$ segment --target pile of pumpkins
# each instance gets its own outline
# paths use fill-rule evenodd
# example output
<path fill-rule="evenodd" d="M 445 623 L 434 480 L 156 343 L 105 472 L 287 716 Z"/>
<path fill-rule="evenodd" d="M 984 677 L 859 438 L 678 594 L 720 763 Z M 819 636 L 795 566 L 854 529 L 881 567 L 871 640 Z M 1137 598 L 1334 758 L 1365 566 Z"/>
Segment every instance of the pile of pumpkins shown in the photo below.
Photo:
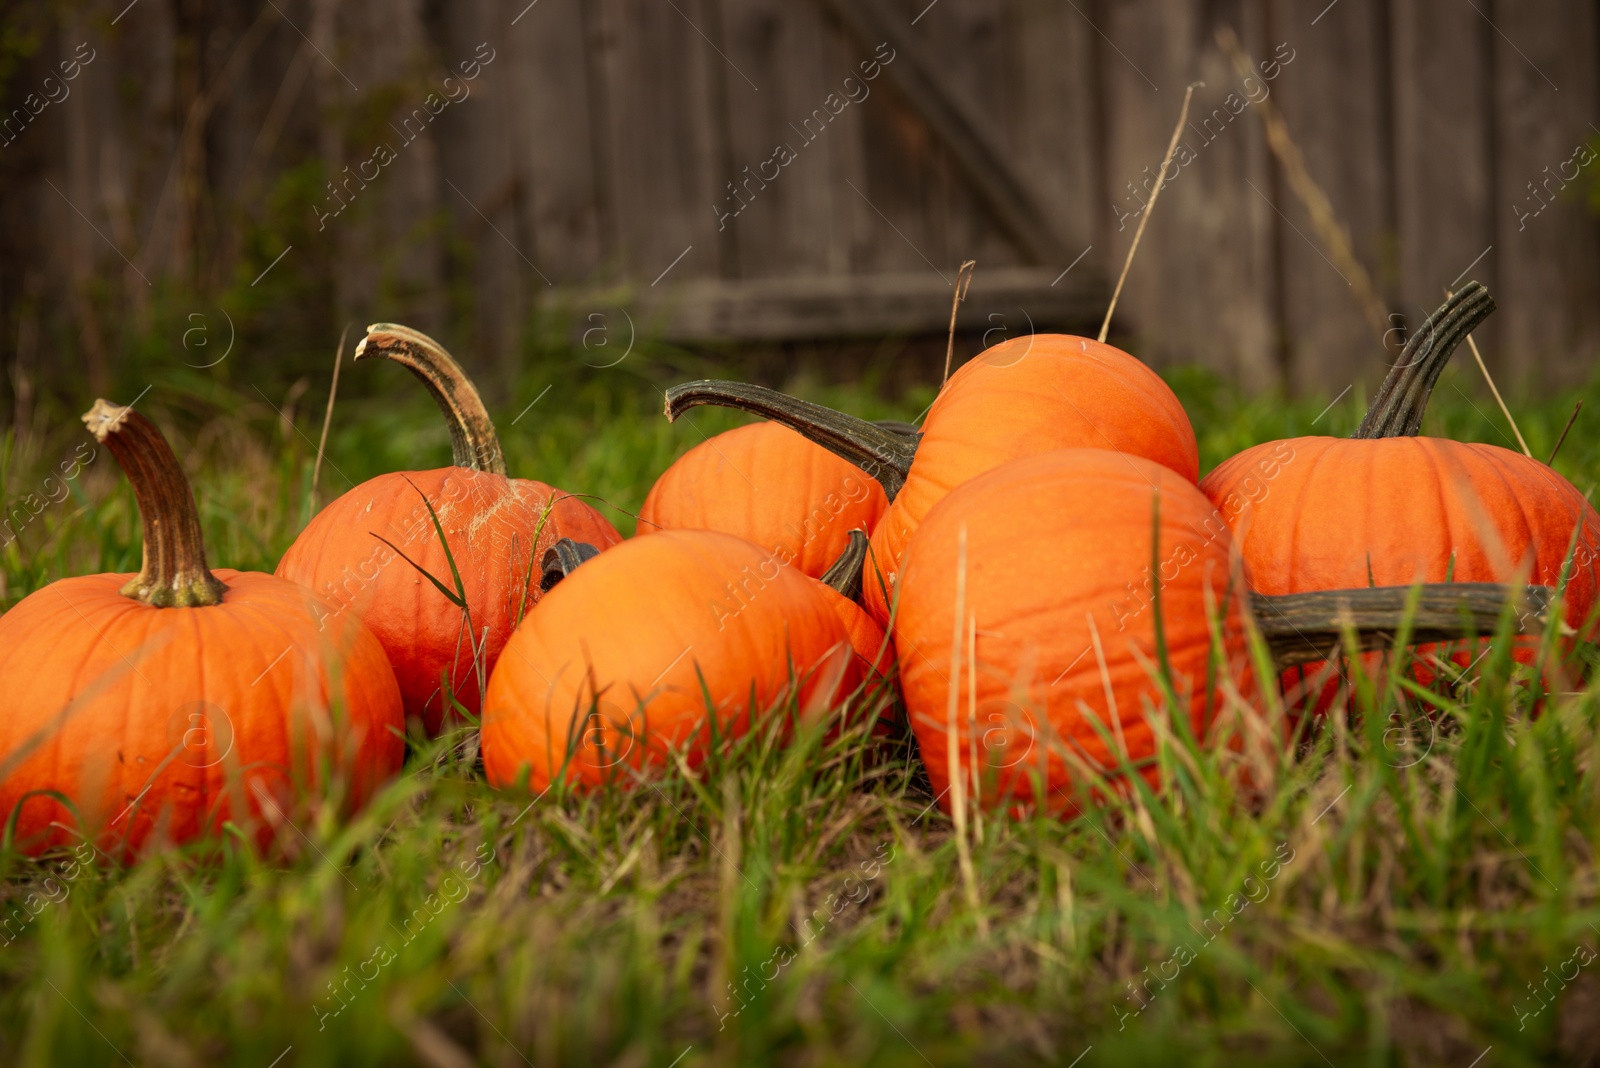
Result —
<path fill-rule="evenodd" d="M 398 361 L 424 382 L 450 424 L 453 466 L 383 475 L 354 488 L 316 514 L 271 575 L 208 569 L 192 491 L 159 430 L 137 411 L 99 401 L 84 420 L 132 482 L 144 527 L 142 572 L 60 579 L 0 616 L 0 808 L 10 846 L 35 853 L 90 837 L 105 849 L 235 832 L 263 844 L 292 833 L 309 797 L 348 815 L 401 768 L 407 729 L 432 734 L 476 720 L 485 777 L 505 789 L 628 788 L 673 765 L 693 771 L 715 747 L 778 716 L 840 728 L 890 707 L 904 714 L 937 797 L 1065 814 L 1138 775 L 1159 786 L 1155 759 L 1163 736 L 1237 746 L 1275 688 L 1320 711 L 1334 702 L 1342 672 L 1313 658 L 1263 680 L 1251 639 L 1270 602 L 1281 616 L 1370 644 L 1395 635 L 1420 583 L 1555 586 L 1567 640 L 1593 637 L 1600 518 L 1579 491 L 1546 464 L 1497 447 L 1416 436 L 1427 395 L 1452 349 L 1494 306 L 1476 282 L 1459 291 L 1413 338 L 1355 438 L 1305 437 L 1251 447 L 1200 479 L 1195 432 L 1173 391 L 1137 358 L 1099 341 L 1061 334 L 1015 338 L 981 352 L 949 378 L 920 426 L 868 421 L 749 384 L 703 380 L 667 390 L 668 419 L 702 403 L 732 406 L 767 418 L 698 443 L 659 477 L 627 540 L 582 496 L 508 474 L 497 436 L 473 384 L 437 342 L 401 325 L 371 326 L 355 357 Z M 1426 685 L 1443 664 L 1469 670 L 1482 644 L 1466 640 L 1418 655 L 1412 671 Z M 1312 596 L 1362 590 L 1382 610 L 1317 622 Z M 1535 640 L 1517 638 L 1516 656 L 1532 657 Z"/>

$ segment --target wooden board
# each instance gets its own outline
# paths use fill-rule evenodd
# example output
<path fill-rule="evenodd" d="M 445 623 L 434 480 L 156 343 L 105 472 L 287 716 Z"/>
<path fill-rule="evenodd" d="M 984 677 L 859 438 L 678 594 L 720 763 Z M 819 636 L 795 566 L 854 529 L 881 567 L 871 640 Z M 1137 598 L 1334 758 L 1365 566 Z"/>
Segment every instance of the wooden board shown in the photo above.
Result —
<path fill-rule="evenodd" d="M 1600 287 L 1600 225 L 1575 188 L 1562 191 L 1559 176 L 1563 163 L 1572 159 L 1578 145 L 1593 140 L 1597 92 L 1596 15 L 1593 5 L 1570 5 L 1562 18 L 1552 18 L 1541 6 L 1498 3 L 1484 9 L 1493 19 L 1492 59 L 1495 75 L 1496 289 L 1503 352 L 1493 355 L 1509 379 L 1501 385 L 1515 389 L 1531 385 L 1537 376 L 1547 382 L 1580 381 L 1589 376 L 1600 337 L 1600 310 L 1595 296 Z M 1549 202 L 1536 216 L 1524 218 L 1539 203 L 1530 189 L 1548 182 L 1541 195 Z M 1586 168 L 1591 180 L 1600 167 L 1598 159 Z"/>
<path fill-rule="evenodd" d="M 1305 4 L 1271 0 L 1280 36 L 1294 51 L 1295 58 L 1274 85 L 1291 136 L 1303 153 L 1310 172 L 1330 200 L 1338 222 L 1348 230 L 1355 253 L 1388 312 L 1397 308 L 1398 270 L 1392 235 L 1395 231 L 1386 6 L 1381 0 L 1343 0 L 1323 13 L 1314 24 Z M 1386 324 L 1375 325 L 1364 310 L 1354 282 L 1331 261 L 1328 244 L 1286 182 L 1276 207 L 1289 229 L 1282 240 L 1285 326 L 1293 359 L 1291 382 L 1295 388 L 1335 395 L 1349 386 L 1380 381 L 1392 357 L 1381 344 Z"/>
<path fill-rule="evenodd" d="M 1475 278 L 1500 297 L 1497 270 L 1500 259 L 1494 253 L 1497 208 L 1490 198 L 1493 185 L 1491 61 L 1491 26 L 1456 0 L 1417 0 L 1393 7 L 1393 78 L 1395 101 L 1395 174 L 1399 267 L 1399 301 L 1394 310 L 1404 316 L 1404 324 L 1413 330 L 1443 300 L 1445 288 Z M 1485 353 L 1499 352 L 1501 314 L 1496 314 L 1473 334 Z"/>
<path fill-rule="evenodd" d="M 705 280 L 688 282 L 668 290 L 646 288 L 622 299 L 639 331 L 671 339 L 768 340 L 864 336 L 900 333 L 943 333 L 948 323 L 951 290 L 936 274 L 924 271 L 880 272 L 862 276 L 793 276 L 745 281 Z M 989 344 L 1011 336 L 1084 328 L 1104 307 L 1104 292 L 1053 285 L 1054 268 L 1011 268 L 988 269 L 975 277 L 964 306 L 963 322 L 990 329 Z M 572 308 L 617 304 L 616 294 L 557 293 Z"/>
<path fill-rule="evenodd" d="M 962 258 L 980 264 L 961 326 L 980 334 L 998 309 L 1011 333 L 1031 319 L 1091 328 L 1138 226 L 1139 184 L 1158 166 L 1188 81 L 1203 80 L 1183 143 L 1190 160 L 1167 187 L 1122 296 L 1113 337 L 1153 363 L 1199 362 L 1252 387 L 1335 393 L 1357 381 L 1373 386 L 1390 358 L 1265 145 L 1257 109 L 1229 116 L 1242 85 L 1214 37 L 1228 23 L 1257 60 L 1294 50 L 1269 89 L 1388 310 L 1414 325 L 1461 276 L 1486 282 L 1501 310 L 1476 336 L 1507 391 L 1586 378 L 1600 348 L 1600 221 L 1572 190 L 1525 219 L 1529 183 L 1549 181 L 1600 122 L 1600 15 L 1579 0 L 1520 6 L 1505 0 L 1340 0 L 1308 7 L 1285 0 L 544 0 L 467 0 L 457 3 L 295 0 L 283 9 L 205 126 L 198 169 L 178 151 L 195 88 L 212 84 L 262 9 L 136 5 L 113 28 L 108 4 L 61 8 L 38 56 L 18 67 L 18 90 L 86 37 L 100 52 L 72 89 L 0 157 L 6 233 L 0 236 L 0 335 L 63 338 L 67 363 L 106 380 L 118 323 L 154 308 L 147 278 L 198 273 L 211 293 L 295 240 L 288 268 L 329 282 L 327 299 L 299 327 L 308 338 L 332 323 L 394 318 L 450 332 L 467 359 L 508 366 L 531 311 L 588 292 L 660 315 L 673 338 L 811 338 L 943 330 L 950 284 Z M 449 69 L 485 41 L 497 54 L 471 92 L 403 151 L 320 236 L 308 202 L 300 234 L 276 233 L 299 167 L 357 165 Z M 860 100 L 829 114 L 882 39 L 898 50 Z M 796 155 L 776 179 L 751 178 L 782 143 Z M 730 221 L 721 218 L 733 181 L 750 204 Z M 257 140 L 274 113 L 281 131 L 259 156 Z M 822 109 L 827 131 L 806 138 L 799 129 Z M 107 292 L 130 314 L 107 315 Z"/>
<path fill-rule="evenodd" d="M 832 180 L 833 168 L 852 149 L 859 149 L 861 128 L 856 111 L 881 105 L 879 80 L 853 82 L 864 96 L 833 117 L 823 105 L 829 93 L 844 94 L 843 78 L 860 74 L 816 5 L 778 0 L 723 0 L 720 7 L 729 60 L 741 70 L 761 72 L 760 91 L 754 93 L 730 67 L 722 81 L 728 124 L 727 151 L 719 155 L 714 195 L 702 208 L 721 240 L 733 243 L 727 259 L 736 266 L 735 276 L 750 279 L 848 269 L 842 257 L 834 258 L 851 216 L 840 195 L 853 197 L 848 188 Z M 801 125 L 820 107 L 827 119 L 808 127 Z"/>
<path fill-rule="evenodd" d="M 1178 0 L 1138 0 L 1115 6 L 1104 24 L 1100 61 L 1106 88 L 1107 186 L 1112 201 L 1095 206 L 1109 220 L 1106 270 L 1113 277 L 1120 271 L 1142 211 L 1178 117 L 1186 84 L 1201 80 L 1180 143 L 1192 151 L 1192 161 L 1169 179 L 1150 221 L 1117 312 L 1116 333 L 1137 354 L 1153 363 L 1197 362 L 1262 386 L 1279 383 L 1271 247 L 1272 210 L 1251 187 L 1265 191 L 1269 186 L 1258 120 L 1247 109 L 1231 117 L 1225 101 L 1242 83 L 1213 41 L 1220 19 L 1202 21 L 1195 6 Z M 1250 22 L 1236 28 L 1258 53 L 1259 31 Z M 1288 76 L 1284 73 L 1267 86 L 1274 93 Z"/>
<path fill-rule="evenodd" d="M 594 25 L 590 37 L 598 91 L 604 94 L 605 127 L 599 131 L 614 246 L 607 257 L 627 278 L 678 284 L 687 279 L 719 275 L 718 250 L 710 206 L 720 181 L 714 168 L 717 115 L 710 109 L 712 66 L 726 64 L 714 40 L 707 39 L 704 1 L 676 0 L 671 4 L 649 0 L 591 0 Z M 755 91 L 740 78 L 745 91 Z"/>

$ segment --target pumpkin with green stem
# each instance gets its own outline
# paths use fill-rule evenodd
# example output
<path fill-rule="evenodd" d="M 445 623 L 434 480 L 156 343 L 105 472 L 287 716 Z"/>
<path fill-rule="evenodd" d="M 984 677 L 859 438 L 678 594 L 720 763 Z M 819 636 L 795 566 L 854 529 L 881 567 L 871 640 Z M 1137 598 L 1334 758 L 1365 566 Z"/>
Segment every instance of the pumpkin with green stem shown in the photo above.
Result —
<path fill-rule="evenodd" d="M 1600 515 L 1567 479 L 1542 462 L 1498 446 L 1418 436 L 1426 400 L 1452 352 L 1495 307 L 1484 287 L 1473 281 L 1456 293 L 1411 337 L 1353 438 L 1302 437 L 1255 446 L 1223 462 L 1200 485 L 1216 507 L 1215 521 L 1231 525 L 1253 586 L 1264 593 L 1285 594 L 1363 585 L 1402 585 L 1418 582 L 1530 582 L 1557 587 L 1566 573 L 1563 621 L 1584 635 L 1592 635 L 1600 570 Z M 1319 688 L 1315 708 L 1326 711 L 1340 686 L 1317 664 L 1288 672 L 1285 684 Z M 1437 651 L 1421 649 L 1412 674 L 1420 684 L 1429 685 L 1436 676 L 1426 659 Z M 1458 645 L 1447 651 L 1447 658 L 1465 668 L 1482 650 Z M 1534 642 L 1521 642 L 1513 655 L 1526 662 L 1534 655 Z"/>
<path fill-rule="evenodd" d="M 948 811 L 965 795 L 985 805 L 1037 806 L 1070 815 L 1088 798 L 1130 789 L 1135 775 L 1156 787 L 1164 739 L 1238 750 L 1253 782 L 1267 781 L 1284 741 L 1283 726 L 1259 713 L 1248 635 L 1254 625 L 1282 666 L 1321 656 L 1352 631 L 1365 648 L 1409 634 L 1409 641 L 1493 631 L 1512 593 L 1502 586 L 1359 589 L 1275 597 L 1258 596 L 1248 589 L 1231 558 L 1231 534 L 1196 487 L 1169 469 L 1139 457 L 1102 450 L 1067 449 L 1011 461 L 959 487 L 931 510 L 906 549 L 894 637 L 906 706 L 934 791 Z M 1548 591 L 1534 591 L 1525 600 L 1542 611 Z"/>
<path fill-rule="evenodd" d="M 0 619 L 0 676 L 5 682 L 0 719 L 0 813 L 15 847 L 32 854 L 86 839 L 111 853 L 137 854 L 152 841 L 188 842 L 233 824 L 264 848 L 279 830 L 299 844 L 288 828 L 324 797 L 355 809 L 402 766 L 404 721 L 395 676 L 377 639 L 353 617 L 339 618 L 300 586 L 267 574 L 208 569 L 195 500 L 176 458 L 158 429 L 138 411 L 99 400 L 83 420 L 116 459 L 133 487 L 143 525 L 143 567 L 137 575 L 103 574 L 61 579 L 28 596 Z"/>
<path fill-rule="evenodd" d="M 670 530 L 626 542 L 585 562 L 578 551 L 559 554 L 545 568 L 550 590 L 517 627 L 490 681 L 481 724 L 485 775 L 496 787 L 517 784 L 525 774 L 536 792 L 559 780 L 587 787 L 637 778 L 680 754 L 690 768 L 698 767 L 718 741 L 741 736 L 775 708 L 793 700 L 804 718 L 822 714 L 854 690 L 861 676 L 843 623 L 819 582 L 778 561 L 771 552 L 726 533 Z"/>
<path fill-rule="evenodd" d="M 668 389 L 666 411 L 670 420 L 695 405 L 716 404 L 760 414 L 792 428 L 878 478 L 891 505 L 874 529 L 863 581 L 863 605 L 881 625 L 887 625 L 902 551 L 924 516 L 947 494 L 969 479 L 1013 459 L 1068 447 L 1103 448 L 1148 458 L 1192 482 L 1198 477 L 1198 453 L 1194 433 L 1179 401 L 1161 378 L 1130 354 L 1091 339 L 1049 334 L 1014 338 L 986 350 L 962 366 L 942 388 L 917 435 L 911 436 L 764 388 L 736 382 L 708 381 L 688 383 Z"/>
<path fill-rule="evenodd" d="M 404 697 L 406 716 L 419 720 L 429 736 L 441 731 L 452 699 L 473 716 L 479 712 L 483 686 L 519 619 L 540 596 L 536 569 L 544 551 L 564 536 L 605 549 L 622 540 L 609 522 L 584 501 L 539 481 L 509 478 L 498 438 L 477 390 L 453 358 L 435 340 L 404 326 L 376 323 L 356 349 L 355 360 L 382 358 L 399 363 L 419 377 L 446 417 L 452 438 L 453 466 L 381 475 L 349 490 L 316 515 L 279 562 L 277 574 L 303 584 L 342 612 L 355 613 L 377 636 L 390 657 Z"/>

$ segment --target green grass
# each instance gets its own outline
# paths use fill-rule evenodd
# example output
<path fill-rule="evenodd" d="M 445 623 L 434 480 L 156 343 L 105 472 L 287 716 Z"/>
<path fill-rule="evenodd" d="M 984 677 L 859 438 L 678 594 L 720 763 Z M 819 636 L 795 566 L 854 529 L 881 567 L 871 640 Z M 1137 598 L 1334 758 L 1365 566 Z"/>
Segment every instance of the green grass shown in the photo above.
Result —
<path fill-rule="evenodd" d="M 1589 1063 L 1600 1054 L 1600 964 L 1587 965 L 1542 1012 L 1529 987 L 1576 967 L 1575 946 L 1599 949 L 1600 693 L 1548 696 L 1540 717 L 1503 647 L 1430 723 L 1388 678 L 1246 791 L 1225 754 L 1167 753 L 1190 769 L 1164 797 L 1125 800 L 1078 820 L 980 818 L 968 834 L 977 899 L 962 887 L 954 835 L 905 749 L 871 760 L 860 734 L 783 746 L 758 733 L 691 778 L 671 771 L 650 788 L 534 797 L 487 787 L 462 733 L 414 749 L 403 774 L 352 823 L 314 822 L 267 860 L 229 844 L 158 854 L 127 868 L 0 856 L 2 912 L 38 904 L 38 915 L 0 947 L 0 1063 L 26 1065 L 720 1064 L 1459 1064 Z M 238 368 L 214 377 L 176 365 L 129 374 L 117 387 L 169 430 L 196 483 L 214 564 L 269 570 L 305 520 L 326 381 L 256 390 Z M 736 420 L 710 411 L 672 427 L 660 416 L 659 386 L 712 368 L 659 347 L 603 371 L 556 343 L 532 349 L 517 381 L 487 391 L 513 471 L 601 497 L 625 533 L 653 478 L 678 453 Z M 140 545 L 130 491 L 102 455 L 1 551 L 6 605 L 62 574 L 136 569 Z M 379 471 L 447 464 L 446 431 L 415 384 L 395 367 L 346 367 L 320 483 L 324 499 Z M 1311 431 L 1349 434 L 1374 380 L 1320 416 L 1328 399 L 1250 398 L 1187 370 L 1170 376 L 1198 428 L 1204 468 L 1254 442 Z M 0 447 L 0 498 L 59 495 L 44 479 L 86 439 L 70 415 L 43 412 Z M 1477 382 L 1459 369 L 1439 387 L 1426 431 L 1502 443 L 1503 425 Z M 933 391 L 880 401 L 869 367 L 859 388 L 789 382 L 807 395 L 876 416 L 914 417 Z M 1600 387 L 1514 406 L 1535 453 L 1547 454 L 1577 396 L 1600 397 Z M 1557 465 L 1584 490 L 1600 475 L 1600 440 L 1579 423 Z M 377 978 L 344 986 L 347 1008 L 324 1020 L 333 987 L 364 969 Z M 1247 892 L 1253 901 L 1222 925 L 1214 911 Z"/>

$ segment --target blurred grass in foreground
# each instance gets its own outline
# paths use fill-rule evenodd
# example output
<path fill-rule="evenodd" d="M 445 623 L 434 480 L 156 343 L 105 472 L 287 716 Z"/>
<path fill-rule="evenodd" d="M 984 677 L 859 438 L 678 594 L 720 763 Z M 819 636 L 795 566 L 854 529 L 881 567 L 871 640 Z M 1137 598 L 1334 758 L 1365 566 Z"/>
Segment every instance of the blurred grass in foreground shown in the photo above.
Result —
<path fill-rule="evenodd" d="M 1550 698 L 1532 720 L 1530 682 L 1501 652 L 1430 722 L 1390 675 L 1245 798 L 1226 754 L 1165 754 L 1192 768 L 1164 798 L 1123 802 L 1074 822 L 981 819 L 971 846 L 980 894 L 975 907 L 960 887 L 950 822 L 934 807 L 908 751 L 871 762 L 859 733 L 782 748 L 757 735 L 692 779 L 672 771 L 654 789 L 534 798 L 489 790 L 453 736 L 413 752 L 404 775 L 352 826 L 310 825 L 283 857 L 267 861 L 227 848 L 155 856 L 127 870 L 86 869 L 64 883 L 55 864 L 0 857 L 0 1063 L 17 1064 L 431 1065 L 960 1063 L 1415 1064 L 1529 1064 L 1600 1057 L 1600 968 L 1576 963 L 1600 945 L 1595 849 L 1600 843 L 1600 699 L 1594 691 Z M 660 416 L 660 385 L 719 369 L 669 347 L 643 347 L 618 365 L 554 338 L 530 346 L 515 382 L 483 387 L 514 473 L 601 497 L 625 534 L 652 481 L 675 455 L 739 419 L 703 408 L 675 426 Z M 328 379 L 257 391 L 237 365 L 224 375 L 172 363 L 117 385 L 172 435 L 195 480 L 214 565 L 269 570 L 310 514 L 310 484 Z M 62 574 L 137 568 L 138 534 L 131 493 L 105 455 L 67 484 L 45 482 L 86 438 L 74 419 L 77 409 L 36 412 L 28 434 L 0 442 L 0 498 L 54 497 L 3 550 L 4 606 Z M 448 464 L 448 436 L 420 386 L 397 366 L 345 365 L 320 483 L 323 501 L 380 471 Z M 1200 371 L 1169 374 L 1197 429 L 1204 469 L 1258 440 L 1353 430 L 1377 375 L 1324 412 L 1328 399 L 1247 398 Z M 1556 464 L 1585 492 L 1596 484 L 1600 380 L 1583 391 L 1513 406 L 1535 455 L 1546 456 L 1579 395 L 1590 400 Z M 1437 389 L 1424 431 L 1510 445 L 1498 411 L 1465 361 Z M 886 403 L 869 367 L 860 386 L 828 386 L 809 376 L 777 385 L 874 417 L 913 418 L 933 399 L 933 383 Z M 1222 924 L 1203 922 L 1244 890 L 1247 876 L 1269 891 Z M 370 980 L 377 946 L 394 951 Z"/>

